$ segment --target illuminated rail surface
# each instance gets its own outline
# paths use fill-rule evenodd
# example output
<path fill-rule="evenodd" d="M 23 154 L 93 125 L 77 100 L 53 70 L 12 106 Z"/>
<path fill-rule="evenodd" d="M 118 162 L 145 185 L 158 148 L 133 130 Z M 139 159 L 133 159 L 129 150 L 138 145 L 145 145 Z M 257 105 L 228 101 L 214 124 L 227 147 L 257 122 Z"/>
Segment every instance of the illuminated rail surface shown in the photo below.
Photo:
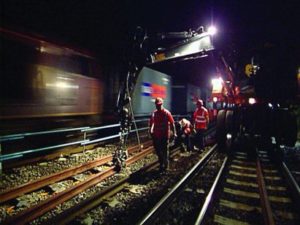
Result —
<path fill-rule="evenodd" d="M 165 199 L 159 204 L 142 220 L 141 224 L 168 224 L 175 220 L 179 223 L 196 224 L 293 224 L 298 224 L 299 220 L 299 214 L 296 207 L 298 199 L 288 191 L 292 189 L 288 184 L 290 181 L 290 177 L 284 177 L 277 165 L 271 161 L 266 151 L 258 151 L 258 156 L 254 157 L 242 151 L 232 153 L 232 158 L 230 157 L 226 166 L 226 172 L 224 172 L 215 191 L 205 192 L 206 201 L 198 196 L 198 201 L 194 200 L 200 209 L 198 215 L 194 210 L 196 207 L 191 204 L 193 197 L 197 199 L 196 188 L 188 194 L 183 192 L 170 200 L 167 198 L 172 196 L 172 191 L 175 192 L 175 188 L 165 196 Z M 196 180 L 208 180 L 206 175 L 197 176 Z M 208 182 L 202 182 L 202 187 L 206 186 Z M 180 206 L 185 205 L 186 209 Z"/>
<path fill-rule="evenodd" d="M 57 206 L 59 204 L 64 202 L 88 188 L 115 174 L 116 173 L 113 166 L 106 166 L 104 165 L 110 163 L 113 156 L 108 156 L 84 164 L 79 166 L 62 171 L 61 172 L 44 177 L 37 180 L 12 189 L 0 194 L 4 198 L 1 198 L 2 203 L 12 199 L 18 196 L 34 190 L 38 190 L 41 188 L 59 181 L 67 179 L 73 179 L 74 176 L 94 169 L 94 168 L 104 166 L 103 171 L 99 170 L 98 173 L 93 173 L 81 182 L 75 182 L 74 185 L 68 188 L 62 192 L 57 193 L 51 196 L 45 200 L 22 211 L 18 214 L 4 221 L 4 224 L 11 224 L 12 222 L 18 224 L 23 224 L 28 222 L 38 217 Z M 145 143 L 145 148 L 140 152 L 140 146 L 134 146 L 128 150 L 132 156 L 128 158 L 126 162 L 129 165 L 141 159 L 147 155 L 153 152 L 153 148 L 147 143 Z"/>
<path fill-rule="evenodd" d="M 225 159 L 222 165 L 214 168 L 210 168 L 210 173 L 216 173 L 212 178 L 200 172 L 201 176 L 197 175 L 195 180 L 201 185 L 197 187 L 190 184 L 183 187 L 184 179 L 177 184 L 173 189 L 164 196 L 140 222 L 140 224 L 168 224 L 173 223 L 196 224 L 222 224 L 226 225 L 233 224 L 297 224 L 299 221 L 299 215 L 296 208 L 297 198 L 290 193 L 291 188 L 288 184 L 289 178 L 284 177 L 280 171 L 280 169 L 269 157 L 267 151 L 258 151 L 258 155 L 256 158 L 244 151 L 238 151 L 233 153 L 231 158 Z M 201 190 L 201 194 L 197 193 L 197 190 Z M 206 190 L 208 185 L 211 189 Z M 221 168 L 219 172 L 217 168 Z"/>

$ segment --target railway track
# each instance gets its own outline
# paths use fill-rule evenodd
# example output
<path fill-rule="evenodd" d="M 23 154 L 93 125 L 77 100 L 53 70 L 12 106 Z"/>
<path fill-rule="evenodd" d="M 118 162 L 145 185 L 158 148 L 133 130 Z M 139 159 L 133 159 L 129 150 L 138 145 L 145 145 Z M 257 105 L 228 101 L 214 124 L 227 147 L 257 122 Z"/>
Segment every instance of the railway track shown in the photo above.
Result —
<path fill-rule="evenodd" d="M 249 157 L 247 152 L 237 151 L 228 159 L 218 153 L 212 154 L 213 148 L 169 191 L 160 200 L 137 224 L 222 224 L 227 225 L 236 224 L 240 225 L 255 224 L 299 224 L 299 215 L 295 206 L 295 200 L 290 195 L 290 188 L 286 179 L 283 175 L 276 164 L 270 159 L 267 151 L 258 151 L 255 159 L 252 153 Z"/>
<path fill-rule="evenodd" d="M 85 190 L 108 177 L 112 176 L 115 172 L 113 167 L 107 167 L 110 163 L 112 159 L 111 155 L 85 163 L 84 164 L 45 176 L 27 183 L 20 185 L 0 193 L 0 202 L 7 216 L 1 218 L 1 223 L 8 224 L 25 224 L 37 218 L 54 208 L 58 205 L 79 194 Z M 142 158 L 146 155 L 152 153 L 153 149 L 149 147 L 153 142 L 149 141 L 143 144 L 144 150 L 127 160 L 127 164 L 129 165 Z M 128 153 L 132 154 L 140 150 L 139 145 L 128 149 Z M 60 186 L 60 182 L 70 181 L 68 184 L 61 188 L 55 189 L 56 185 Z M 30 200 L 28 205 L 26 197 L 28 194 Z M 31 196 L 33 195 L 39 198 L 33 197 L 33 202 L 31 202 Z M 25 195 L 25 204 L 22 203 Z M 98 170 L 94 171 L 96 167 Z M 40 196 L 44 196 L 41 199 Z"/>
<path fill-rule="evenodd" d="M 206 205 L 205 200 L 211 197 L 211 193 L 208 191 L 214 186 L 214 180 L 218 179 L 224 168 L 227 158 L 224 154 L 217 153 L 217 146 L 215 145 L 207 151 L 204 155 L 169 192 L 165 194 L 161 200 L 137 223 L 140 224 L 194 224 L 196 220 L 202 205 Z"/>
<path fill-rule="evenodd" d="M 252 224 L 296 224 L 299 219 L 296 208 L 290 195 L 286 180 L 275 164 L 270 159 L 267 152 L 259 150 L 256 159 L 248 156 L 247 152 L 239 151 L 234 153 L 233 157 L 228 166 L 228 170 L 225 176 L 224 181 L 220 188 L 220 192 L 214 206 L 213 210 L 209 212 L 207 218 L 197 224 L 222 224 L 226 225 L 233 224 L 239 224 L 243 225 Z"/>
<path fill-rule="evenodd" d="M 92 223 L 99 224 L 136 224 L 141 217 L 145 213 L 150 209 L 151 205 L 155 204 L 157 199 L 160 199 L 162 194 L 167 191 L 171 183 L 177 182 L 180 176 L 185 173 L 186 165 L 182 165 L 188 163 L 192 166 L 202 158 L 205 153 L 199 155 L 199 153 L 183 153 L 177 148 L 172 151 L 170 155 L 172 160 L 171 165 L 171 170 L 166 172 L 160 173 L 158 169 L 158 161 L 154 162 L 144 167 L 136 173 L 124 178 L 118 182 L 108 187 L 101 192 L 96 194 L 83 202 L 65 211 L 59 215 L 47 221 L 44 221 L 43 224 L 79 224 L 83 222 L 83 218 Z M 120 209 L 122 204 L 129 208 Z M 159 180 L 160 180 L 159 184 L 153 184 Z M 103 217 L 100 219 L 95 217 Z"/>
<path fill-rule="evenodd" d="M 34 219 L 55 207 L 57 205 L 63 202 L 86 189 L 112 175 L 115 174 L 114 166 L 110 166 L 102 171 L 98 171 L 98 173 L 92 173 L 83 180 L 78 180 L 71 186 L 64 191 L 46 195 L 50 197 L 34 206 L 30 207 L 14 216 L 4 221 L 4 224 L 24 224 Z M 108 163 L 112 161 L 112 156 L 110 155 L 105 157 L 91 161 L 81 165 L 50 175 L 8 190 L 0 194 L 0 200 L 2 204 L 8 201 L 13 202 L 15 198 L 26 193 L 29 193 L 33 191 L 37 191 L 42 188 L 47 188 L 48 185 L 52 185 L 53 183 L 68 179 L 74 180 L 74 177 L 93 169 Z M 127 159 L 127 164 L 129 165 L 153 152 L 150 141 L 144 144 L 145 147 L 143 151 L 135 153 L 140 150 L 139 146 L 135 146 L 128 149 L 129 154 L 134 154 L 133 156 Z"/>
<path fill-rule="evenodd" d="M 57 216 L 45 222 L 45 224 L 61 224 L 59 225 L 71 223 L 75 220 L 75 218 L 85 213 L 109 199 L 113 196 L 122 191 L 126 191 L 135 180 L 158 168 L 159 166 L 158 160 L 151 163 L 145 166 L 136 172 L 127 176 L 123 178 L 118 182 L 108 187 L 102 191 L 92 196 L 79 204 L 75 205 L 75 206 L 70 208 Z M 171 158 L 178 154 L 178 148 L 171 152 Z"/>
<path fill-rule="evenodd" d="M 112 161 L 112 155 L 108 155 L 108 156 L 91 161 L 75 167 L 52 174 L 48 176 L 45 176 L 36 180 L 16 187 L 0 193 L 0 203 L 7 201 L 22 195 L 41 188 L 59 181 L 72 177 L 76 175 L 92 169 L 96 167 L 102 166 Z M 140 150 L 139 146 L 134 146 L 128 149 L 128 154 L 132 154 L 135 152 Z M 145 148 L 150 148 L 148 147 L 152 144 L 150 142 L 146 142 L 145 144 Z"/>
<path fill-rule="evenodd" d="M 114 167 L 107 167 L 101 171 L 90 173 L 86 179 L 76 181 L 74 185 L 61 192 L 53 193 L 45 200 L 5 220 L 3 224 L 68 224 L 79 223 L 83 216 L 90 218 L 96 208 L 104 209 L 101 221 L 96 224 L 176 224 L 267 224 L 298 224 L 299 216 L 294 206 L 287 180 L 268 156 L 268 152 L 262 151 L 257 151 L 257 159 L 245 151 L 236 151 L 227 159 L 224 154 L 217 151 L 215 146 L 203 153 L 191 170 L 178 182 L 179 177 L 176 172 L 182 164 L 178 158 L 178 148 L 173 152 L 173 167 L 170 172 L 151 177 L 151 174 L 156 173 L 157 161 L 151 163 L 145 166 L 137 172 L 121 178 L 113 182 L 87 198 L 82 199 L 72 206 L 65 208 L 58 213 L 52 213 L 53 209 L 57 210 L 60 206 L 76 196 L 81 195 L 86 190 L 107 178 L 115 174 Z M 76 174 L 84 173 L 112 161 L 111 155 L 101 159 L 92 161 L 76 167 L 68 169 L 6 191 L 0 194 L 0 203 L 12 202 L 20 195 L 45 188 L 53 183 L 68 179 Z M 151 180 L 160 178 L 165 179 L 167 184 L 162 192 L 151 199 L 151 195 L 143 195 L 141 202 L 146 201 L 149 206 L 136 210 L 140 207 L 132 203 L 131 212 L 118 212 L 118 206 L 111 206 L 112 199 L 119 198 L 122 191 L 126 195 L 136 192 L 136 184 L 143 185 Z M 128 166 L 154 152 L 149 143 L 145 143 L 142 152 L 137 145 L 129 149 L 129 153 L 134 155 L 127 160 Z M 196 159 L 195 155 L 200 153 L 187 153 L 192 159 Z M 49 213 L 54 215 L 45 219 L 41 217 Z M 111 207 L 115 214 L 106 209 Z M 173 181 L 174 189 L 169 187 Z M 111 218 L 121 217 L 115 221 Z M 121 203 L 117 201 L 112 205 Z"/>
<path fill-rule="evenodd" d="M 92 185 L 94 185 L 107 177 L 112 176 L 115 172 L 113 167 L 104 171 L 99 174 L 94 175 L 86 180 L 62 192 L 56 194 L 44 201 L 27 209 L 24 211 L 6 220 L 3 224 L 26 224 L 38 218 L 58 205 L 65 202 L 74 196 L 79 194 L 86 189 Z M 139 179 L 143 174 L 154 170 L 159 168 L 158 160 L 148 165 L 143 168 L 136 173 L 124 178 L 98 193 L 83 201 L 70 208 L 59 215 L 47 221 L 43 221 L 42 224 L 65 224 L 73 220 L 77 216 L 91 209 L 102 202 L 106 199 L 127 187 L 132 180 Z M 148 148 L 140 152 L 129 158 L 126 162 L 128 166 L 144 157 L 148 154 L 153 153 L 153 147 L 148 147 Z M 177 148 L 172 151 L 171 157 L 173 157 L 181 151 Z"/>

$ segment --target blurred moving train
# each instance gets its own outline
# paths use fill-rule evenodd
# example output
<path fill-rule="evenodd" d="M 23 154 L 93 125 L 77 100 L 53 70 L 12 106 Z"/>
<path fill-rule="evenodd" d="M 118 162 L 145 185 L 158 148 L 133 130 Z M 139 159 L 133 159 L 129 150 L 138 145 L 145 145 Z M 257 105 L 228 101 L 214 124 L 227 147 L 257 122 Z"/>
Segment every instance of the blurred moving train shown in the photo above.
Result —
<path fill-rule="evenodd" d="M 0 127 L 1 133 L 28 129 L 32 126 L 37 126 L 37 120 L 44 129 L 53 127 L 79 125 L 90 125 L 92 122 L 99 123 L 100 119 L 99 115 L 103 114 L 103 109 L 105 82 L 101 68 L 98 61 L 90 54 L 81 50 L 76 50 L 69 47 L 51 43 L 42 39 L 0 28 L 0 52 L 1 56 L 0 65 L 1 76 L 0 87 Z M 79 120 L 85 120 L 84 124 L 80 124 Z"/>
<path fill-rule="evenodd" d="M 0 72 L 0 135 L 32 131 L 71 127 L 90 126 L 119 122 L 115 109 L 119 90 L 124 80 L 124 71 L 115 64 L 112 69 L 102 63 L 90 53 L 84 50 L 48 41 L 42 38 L 31 35 L 0 28 Z M 139 76 L 139 81 L 134 96 L 134 111 L 137 116 L 147 116 L 154 109 L 153 98 L 158 97 L 163 97 L 167 108 L 182 114 L 195 109 L 191 98 L 182 92 L 189 92 L 193 89 L 195 93 L 201 94 L 198 87 L 176 85 L 172 88 L 172 78 L 166 74 L 144 67 Z M 186 103 L 185 107 L 174 105 L 171 100 L 173 96 L 175 98 L 182 97 L 182 102 Z"/>

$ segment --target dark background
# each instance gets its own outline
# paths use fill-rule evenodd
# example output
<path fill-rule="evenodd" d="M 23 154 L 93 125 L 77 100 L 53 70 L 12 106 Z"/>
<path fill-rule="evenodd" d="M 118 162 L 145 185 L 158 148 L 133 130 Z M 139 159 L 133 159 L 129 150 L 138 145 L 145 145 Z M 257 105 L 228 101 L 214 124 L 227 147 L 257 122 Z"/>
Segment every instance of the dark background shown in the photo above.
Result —
<path fill-rule="evenodd" d="M 74 0 L 1 0 L 1 26 L 14 29 L 20 31 L 33 33 L 59 43 L 66 43 L 71 46 L 75 46 L 89 50 L 94 53 L 105 62 L 114 63 L 124 59 L 128 47 L 128 43 L 137 25 L 145 28 L 150 35 L 156 32 L 185 31 L 191 29 L 195 30 L 200 26 L 208 27 L 212 23 L 218 28 L 218 33 L 215 39 L 217 48 L 222 50 L 231 66 L 235 64 L 244 64 L 250 60 L 253 50 L 268 46 L 279 46 L 285 50 L 285 54 L 290 54 L 293 59 L 299 62 L 300 36 L 300 21 L 299 17 L 300 9 L 298 0 L 283 0 L 271 1 L 255 0 L 251 1 L 237 0 L 216 1 L 212 0 L 187 0 L 183 1 L 165 0 Z"/>

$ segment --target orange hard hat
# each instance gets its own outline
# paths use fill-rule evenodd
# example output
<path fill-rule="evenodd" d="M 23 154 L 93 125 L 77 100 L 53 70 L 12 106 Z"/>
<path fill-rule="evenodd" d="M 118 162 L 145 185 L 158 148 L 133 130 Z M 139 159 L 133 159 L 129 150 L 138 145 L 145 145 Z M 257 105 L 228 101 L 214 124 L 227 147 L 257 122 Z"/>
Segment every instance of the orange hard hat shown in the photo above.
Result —
<path fill-rule="evenodd" d="M 155 104 L 158 105 L 164 104 L 163 103 L 163 99 L 159 97 L 158 96 L 155 100 Z"/>

